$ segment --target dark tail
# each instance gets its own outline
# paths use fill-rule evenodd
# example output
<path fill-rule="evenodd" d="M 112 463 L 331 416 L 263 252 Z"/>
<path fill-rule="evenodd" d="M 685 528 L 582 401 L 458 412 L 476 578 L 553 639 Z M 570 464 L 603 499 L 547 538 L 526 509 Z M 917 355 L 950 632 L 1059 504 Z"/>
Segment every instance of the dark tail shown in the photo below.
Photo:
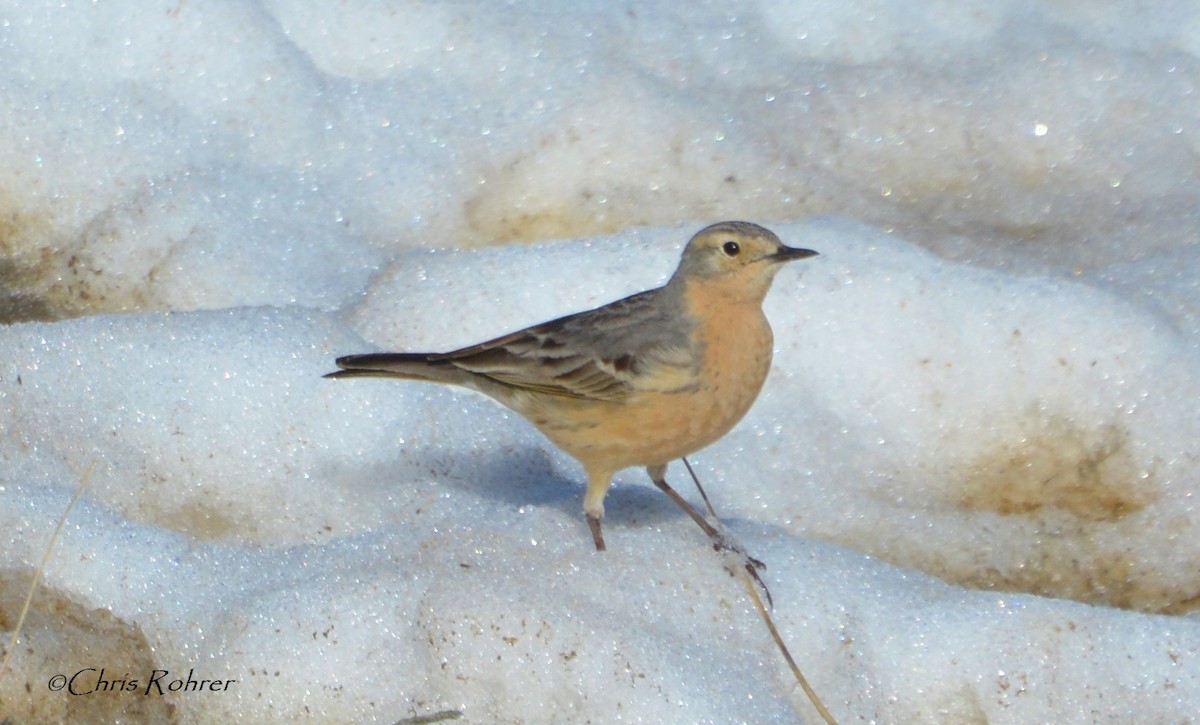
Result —
<path fill-rule="evenodd" d="M 460 369 L 443 360 L 437 360 L 438 355 L 429 353 L 370 353 L 372 354 L 353 355 L 337 358 L 335 362 L 341 370 L 324 375 L 323 377 L 335 379 L 363 377 L 384 377 L 423 380 L 447 383 L 461 383 L 466 373 Z"/>

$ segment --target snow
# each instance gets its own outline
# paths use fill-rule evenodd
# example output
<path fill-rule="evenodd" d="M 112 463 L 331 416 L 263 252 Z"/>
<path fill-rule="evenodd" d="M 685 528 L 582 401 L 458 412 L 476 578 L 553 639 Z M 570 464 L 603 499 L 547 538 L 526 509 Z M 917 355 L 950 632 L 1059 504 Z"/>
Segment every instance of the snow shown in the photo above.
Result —
<path fill-rule="evenodd" d="M 87 486 L 54 547 L 0 693 L 0 716 L 18 721 L 383 722 L 461 713 L 464 722 L 818 722 L 742 588 L 694 525 L 636 469 L 621 473 L 606 502 L 607 553 L 594 552 L 581 512 L 582 470 L 519 417 L 481 395 L 421 383 L 323 380 L 336 356 L 379 349 L 446 350 L 656 286 L 672 271 L 687 236 L 713 220 L 747 218 L 822 254 L 781 271 L 765 307 L 777 336 L 774 368 L 759 401 L 736 430 L 691 459 L 729 530 L 766 568 L 777 625 L 811 683 L 840 722 L 1189 722 L 1200 710 L 1200 411 L 1199 10 L 1186 3 L 1093 7 L 1023 3 L 752 3 L 653 7 L 279 2 L 11 5 L 0 16 L 0 341 L 0 622 L 6 648 L 30 580 L 74 491 Z M 71 695 L 52 684 L 90 667 L 134 687 Z M 186 690 L 191 679 L 236 680 L 219 691 Z M 681 465 L 671 466 L 672 485 L 697 502 Z M 182 689 L 145 693 L 157 670 Z"/>

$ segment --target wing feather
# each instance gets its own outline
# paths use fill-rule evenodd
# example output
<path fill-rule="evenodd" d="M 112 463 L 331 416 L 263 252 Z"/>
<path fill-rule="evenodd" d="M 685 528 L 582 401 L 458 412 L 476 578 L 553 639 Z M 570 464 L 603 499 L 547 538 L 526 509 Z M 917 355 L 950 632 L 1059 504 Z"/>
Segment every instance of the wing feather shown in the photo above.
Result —
<path fill-rule="evenodd" d="M 618 402 L 637 392 L 678 390 L 693 384 L 700 355 L 691 343 L 687 319 L 671 306 L 672 301 L 661 296 L 662 288 L 628 297 L 601 308 L 553 320 L 476 345 L 429 357 L 513 388 L 544 394 Z"/>

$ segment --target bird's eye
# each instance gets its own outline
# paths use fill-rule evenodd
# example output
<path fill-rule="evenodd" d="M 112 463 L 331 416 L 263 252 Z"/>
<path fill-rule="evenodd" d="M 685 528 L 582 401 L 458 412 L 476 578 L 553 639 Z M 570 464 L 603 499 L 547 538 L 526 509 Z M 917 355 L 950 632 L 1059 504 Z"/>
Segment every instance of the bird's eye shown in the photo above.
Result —
<path fill-rule="evenodd" d="M 725 242 L 722 247 L 722 249 L 727 256 L 733 257 L 740 253 L 740 246 L 734 241 L 730 240 Z"/>

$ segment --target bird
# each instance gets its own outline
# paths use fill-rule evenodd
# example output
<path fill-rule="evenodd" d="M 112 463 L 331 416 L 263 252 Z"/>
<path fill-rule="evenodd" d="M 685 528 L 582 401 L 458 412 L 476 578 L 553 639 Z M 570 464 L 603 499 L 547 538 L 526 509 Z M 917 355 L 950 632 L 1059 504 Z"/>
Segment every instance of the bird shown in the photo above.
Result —
<path fill-rule="evenodd" d="M 582 464 L 588 481 L 582 506 L 597 550 L 606 550 L 601 524 L 605 498 L 616 472 L 635 466 L 644 467 L 653 483 L 686 511 L 714 541 L 714 548 L 732 548 L 714 527 L 665 482 L 668 464 L 718 441 L 743 418 L 759 394 L 772 364 L 773 334 L 761 306 L 777 273 L 785 263 L 818 255 L 816 251 L 786 246 L 774 232 L 747 221 L 722 221 L 698 230 L 685 246 L 678 267 L 665 284 L 587 311 L 561 317 L 457 350 L 437 353 L 385 352 L 350 355 L 335 359 L 338 370 L 323 377 L 336 379 L 380 377 L 458 385 L 485 394 L 529 420 L 549 441 Z"/>

